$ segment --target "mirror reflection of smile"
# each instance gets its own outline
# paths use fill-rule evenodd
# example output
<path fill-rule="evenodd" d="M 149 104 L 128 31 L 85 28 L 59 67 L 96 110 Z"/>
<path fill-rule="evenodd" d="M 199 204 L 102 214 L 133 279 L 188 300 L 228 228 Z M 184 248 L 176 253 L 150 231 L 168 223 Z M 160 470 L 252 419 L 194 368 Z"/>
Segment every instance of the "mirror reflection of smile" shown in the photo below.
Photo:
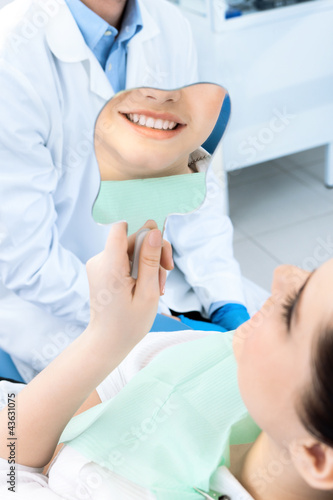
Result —
<path fill-rule="evenodd" d="M 103 107 L 96 121 L 94 139 L 96 157 L 102 182 L 153 178 L 198 173 L 190 157 L 205 142 L 212 132 L 218 119 L 226 93 L 225 89 L 215 84 L 202 83 L 174 90 L 165 90 L 149 88 L 139 88 L 127 90 L 116 95 Z"/>
<path fill-rule="evenodd" d="M 125 112 L 119 112 L 120 116 L 126 120 L 133 130 L 148 137 L 154 138 L 160 140 L 169 139 L 180 133 L 186 126 L 176 115 L 165 113 L 159 113 L 151 111 L 143 111 L 139 110 L 131 113 Z"/>

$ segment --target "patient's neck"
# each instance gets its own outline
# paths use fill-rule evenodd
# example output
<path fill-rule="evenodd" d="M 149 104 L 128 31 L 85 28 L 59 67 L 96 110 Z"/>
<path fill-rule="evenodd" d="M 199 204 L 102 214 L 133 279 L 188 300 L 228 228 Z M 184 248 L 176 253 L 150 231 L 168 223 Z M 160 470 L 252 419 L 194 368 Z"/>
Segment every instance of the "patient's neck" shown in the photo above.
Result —
<path fill-rule="evenodd" d="M 289 452 L 285 447 L 279 447 L 269 438 L 267 434 L 262 433 L 248 452 L 238 465 L 231 467 L 231 471 L 255 500 L 327 500 L 332 497 L 326 492 L 320 492 L 311 488 L 301 477 L 293 465 Z"/>

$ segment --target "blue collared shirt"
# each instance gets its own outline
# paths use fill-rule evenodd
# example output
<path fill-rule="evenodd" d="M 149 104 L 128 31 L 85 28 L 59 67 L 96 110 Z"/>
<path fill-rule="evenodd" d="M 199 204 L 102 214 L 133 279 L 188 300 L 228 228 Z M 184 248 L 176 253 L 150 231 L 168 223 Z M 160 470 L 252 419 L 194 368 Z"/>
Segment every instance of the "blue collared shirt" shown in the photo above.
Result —
<path fill-rule="evenodd" d="M 86 43 L 95 55 L 105 72 L 115 92 L 118 92 L 125 89 L 126 83 L 127 47 L 129 42 L 142 28 L 142 19 L 140 9 L 138 4 L 138 0 L 128 0 L 123 16 L 120 33 L 115 27 L 111 26 L 103 19 L 90 9 L 80 0 L 66 0 L 68 6 L 84 38 Z"/>

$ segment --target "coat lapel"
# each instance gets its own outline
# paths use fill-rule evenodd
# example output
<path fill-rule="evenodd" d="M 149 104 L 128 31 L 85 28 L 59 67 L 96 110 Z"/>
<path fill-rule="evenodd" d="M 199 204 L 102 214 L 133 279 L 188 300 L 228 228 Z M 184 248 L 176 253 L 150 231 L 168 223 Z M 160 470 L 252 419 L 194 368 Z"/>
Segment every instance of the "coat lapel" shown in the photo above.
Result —
<path fill-rule="evenodd" d="M 52 17 L 46 27 L 46 39 L 49 47 L 54 56 L 61 61 L 68 63 L 89 62 L 85 66 L 87 70 L 90 83 L 90 90 L 107 101 L 114 95 L 113 89 L 104 71 L 95 56 L 86 44 L 82 35 L 68 7 L 64 0 L 57 0 L 59 4 L 59 9 L 56 15 Z M 149 66 L 144 49 L 144 42 L 152 39 L 160 34 L 160 30 L 158 25 L 145 6 L 144 2 L 140 1 L 140 6 L 143 23 L 143 28 L 129 43 L 128 48 L 127 81 L 127 87 L 136 87 L 138 82 L 143 85 L 146 84 L 142 80 Z"/>
<path fill-rule="evenodd" d="M 131 39 L 128 45 L 127 68 L 127 88 L 131 88 L 141 86 L 151 86 L 151 72 L 159 59 L 158 54 L 155 54 L 154 61 L 152 61 L 152 57 L 148 54 L 149 50 L 145 43 L 160 35 L 161 31 L 157 23 L 150 13 L 145 5 L 144 1 L 139 0 L 139 4 L 141 12 L 143 28 L 138 34 Z M 158 51 L 155 47 L 154 52 Z"/>
<path fill-rule="evenodd" d="M 70 63 L 88 62 L 86 66 L 90 83 L 90 90 L 104 99 L 109 100 L 114 94 L 113 89 L 103 69 L 100 65 L 97 59 L 85 42 L 83 37 L 69 9 L 63 0 L 59 0 L 59 9 L 56 15 L 52 17 L 46 27 L 46 38 L 49 48 L 56 58 L 63 62 Z"/>

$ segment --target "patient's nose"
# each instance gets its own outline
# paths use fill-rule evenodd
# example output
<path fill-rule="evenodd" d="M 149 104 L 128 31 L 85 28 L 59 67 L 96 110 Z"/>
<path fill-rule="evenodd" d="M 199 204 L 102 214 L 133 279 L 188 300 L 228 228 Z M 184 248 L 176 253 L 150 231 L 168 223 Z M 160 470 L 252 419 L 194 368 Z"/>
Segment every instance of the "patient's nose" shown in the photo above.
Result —
<path fill-rule="evenodd" d="M 310 273 L 296 266 L 290 265 L 281 265 L 275 269 L 272 285 L 272 295 L 287 295 L 291 293 L 296 292 L 300 289 L 308 277 Z"/>

